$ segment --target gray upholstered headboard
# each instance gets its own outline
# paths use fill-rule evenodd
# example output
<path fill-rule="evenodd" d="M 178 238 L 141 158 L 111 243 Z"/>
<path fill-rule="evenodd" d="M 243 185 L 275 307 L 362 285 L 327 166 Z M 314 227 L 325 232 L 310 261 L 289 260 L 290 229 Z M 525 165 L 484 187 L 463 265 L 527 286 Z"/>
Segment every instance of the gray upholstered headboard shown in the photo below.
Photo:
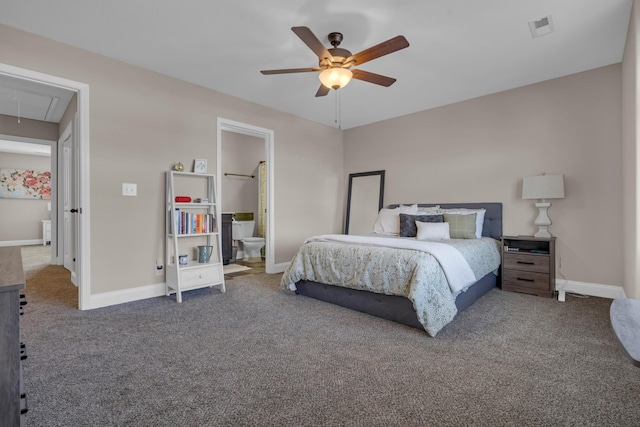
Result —
<path fill-rule="evenodd" d="M 486 203 L 424 203 L 426 204 L 418 203 L 418 207 L 430 207 L 438 205 L 443 208 L 461 208 L 478 209 L 482 208 L 486 209 L 483 226 L 483 231 L 481 235 L 498 239 L 502 236 L 503 231 L 502 218 L 502 203 L 492 202 Z M 389 208 L 395 208 L 401 205 L 399 204 L 394 204 L 389 206 Z M 404 203 L 404 206 L 411 205 L 414 203 Z"/>

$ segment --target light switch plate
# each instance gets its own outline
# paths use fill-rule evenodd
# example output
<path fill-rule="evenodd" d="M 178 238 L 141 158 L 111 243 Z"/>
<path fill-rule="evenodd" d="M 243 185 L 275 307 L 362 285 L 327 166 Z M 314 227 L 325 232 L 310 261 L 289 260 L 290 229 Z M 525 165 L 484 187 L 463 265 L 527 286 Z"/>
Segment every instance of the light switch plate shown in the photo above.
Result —
<path fill-rule="evenodd" d="M 137 196 L 137 184 L 133 183 L 123 183 L 122 186 L 122 195 L 125 196 Z"/>

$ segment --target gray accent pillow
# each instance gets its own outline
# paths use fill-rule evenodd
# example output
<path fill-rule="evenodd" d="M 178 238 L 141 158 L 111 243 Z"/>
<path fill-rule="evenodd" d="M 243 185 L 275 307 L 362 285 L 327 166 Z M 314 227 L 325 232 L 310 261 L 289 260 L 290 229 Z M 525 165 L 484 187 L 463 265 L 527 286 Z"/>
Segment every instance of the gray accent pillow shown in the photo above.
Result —
<path fill-rule="evenodd" d="M 434 223 L 439 222 L 444 222 L 444 216 L 440 214 L 436 215 L 416 215 L 404 214 L 400 213 L 399 216 L 400 227 L 399 236 L 402 237 L 416 237 L 417 231 L 416 221 L 423 222 L 430 222 Z"/>

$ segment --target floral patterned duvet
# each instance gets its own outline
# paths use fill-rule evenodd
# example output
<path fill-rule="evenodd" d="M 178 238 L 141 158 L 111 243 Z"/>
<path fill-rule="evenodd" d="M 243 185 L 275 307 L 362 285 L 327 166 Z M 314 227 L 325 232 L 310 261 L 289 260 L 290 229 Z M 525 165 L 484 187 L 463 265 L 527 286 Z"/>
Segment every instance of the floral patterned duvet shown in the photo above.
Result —
<path fill-rule="evenodd" d="M 400 249 L 377 244 L 373 245 L 326 241 L 309 241 L 300 248 L 282 277 L 281 288 L 286 291 L 294 291 L 296 281 L 305 280 L 384 294 L 404 296 L 412 301 L 419 320 L 428 334 L 433 336 L 454 318 L 457 313 L 455 302 L 456 294 L 452 293 L 445 274 L 437 260 L 429 253 L 413 249 Z M 500 255 L 498 242 L 490 237 L 479 239 L 454 239 L 447 241 L 440 241 L 457 249 L 466 260 L 477 280 L 492 272 L 496 273 L 500 263 Z M 394 240 L 416 240 L 388 237 Z"/>

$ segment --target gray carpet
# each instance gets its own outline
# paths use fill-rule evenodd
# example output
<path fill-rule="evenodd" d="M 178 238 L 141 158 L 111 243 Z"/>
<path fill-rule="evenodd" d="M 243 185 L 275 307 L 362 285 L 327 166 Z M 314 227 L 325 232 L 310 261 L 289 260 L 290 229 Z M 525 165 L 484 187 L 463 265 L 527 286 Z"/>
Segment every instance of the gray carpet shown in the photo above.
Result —
<path fill-rule="evenodd" d="M 77 289 L 68 283 L 68 272 L 57 266 L 38 267 L 35 262 L 27 270 L 27 304 L 22 321 L 22 337 L 29 347 L 24 373 L 30 408 L 27 419 L 30 426 L 324 426 L 640 426 L 640 369 L 632 365 L 615 339 L 608 317 L 610 299 L 569 297 L 566 302 L 494 290 L 461 314 L 433 339 L 421 331 L 312 299 L 279 292 L 279 275 L 253 274 L 229 279 L 226 294 L 210 288 L 185 293 L 182 305 L 164 297 L 84 312 L 77 310 Z"/>

